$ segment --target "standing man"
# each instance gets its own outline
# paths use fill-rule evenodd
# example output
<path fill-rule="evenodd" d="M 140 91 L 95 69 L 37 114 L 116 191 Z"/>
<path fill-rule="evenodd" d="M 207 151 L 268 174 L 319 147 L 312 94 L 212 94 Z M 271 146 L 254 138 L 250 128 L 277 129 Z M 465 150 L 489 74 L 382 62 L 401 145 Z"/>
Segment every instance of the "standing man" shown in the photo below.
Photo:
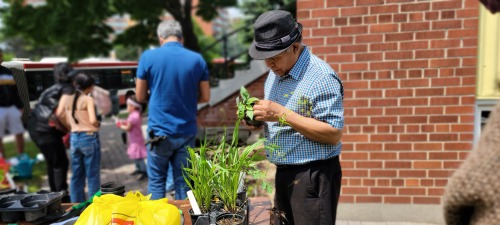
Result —
<path fill-rule="evenodd" d="M 197 103 L 208 102 L 210 97 L 209 77 L 206 63 L 201 55 L 183 47 L 181 25 L 176 21 L 171 20 L 161 22 L 157 29 L 157 33 L 161 47 L 156 49 L 146 51 L 141 56 L 137 72 L 136 95 L 137 99 L 142 102 L 146 101 L 148 88 L 150 93 L 149 106 L 148 133 L 152 141 L 151 148 L 148 152 L 148 190 L 152 195 L 152 199 L 165 198 L 167 170 L 170 162 L 173 168 L 173 175 L 175 186 L 175 199 L 185 199 L 189 190 L 182 175 L 182 167 L 188 165 L 188 160 L 187 146 L 194 147 L 197 130 Z"/>
<path fill-rule="evenodd" d="M 15 135 L 16 147 L 19 154 L 24 152 L 24 136 L 23 138 L 24 128 L 22 122 L 22 114 L 24 105 L 19 95 L 17 87 L 11 71 L 7 68 L 1 65 L 3 61 L 3 51 L 4 50 L 0 49 L 0 152 L 0 157 L 5 157 L 5 152 L 3 142 L 3 138 L 5 135 L 5 131 Z"/>
<path fill-rule="evenodd" d="M 307 46 L 301 44 L 302 34 L 302 25 L 296 22 L 288 11 L 274 10 L 265 13 L 258 17 L 254 25 L 254 40 L 249 50 L 250 56 L 255 59 L 264 59 L 267 66 L 271 69 L 265 84 L 265 100 L 258 101 L 254 106 L 254 119 L 266 122 L 265 130 L 267 139 L 267 156 L 269 161 L 277 165 L 275 181 L 275 207 L 280 211 L 284 212 L 286 219 L 286 224 L 299 225 L 309 224 L 328 225 L 335 224 L 337 207 L 341 185 L 341 167 L 339 161 L 339 156 L 342 146 L 341 139 L 344 122 L 343 111 L 343 87 L 341 81 L 334 70 L 326 63 L 311 53 Z"/>

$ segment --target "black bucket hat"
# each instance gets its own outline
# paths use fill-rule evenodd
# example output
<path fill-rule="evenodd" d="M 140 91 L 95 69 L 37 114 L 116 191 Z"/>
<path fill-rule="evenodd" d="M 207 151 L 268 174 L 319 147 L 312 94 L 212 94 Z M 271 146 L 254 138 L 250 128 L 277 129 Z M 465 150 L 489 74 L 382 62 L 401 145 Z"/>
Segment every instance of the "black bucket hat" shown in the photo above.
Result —
<path fill-rule="evenodd" d="M 284 51 L 296 41 L 301 34 L 302 30 L 302 24 L 296 22 L 295 20 L 289 12 L 281 10 L 272 10 L 264 13 L 258 17 L 254 24 L 254 40 L 249 49 L 249 55 L 255 59 L 265 59 L 273 57 Z"/>

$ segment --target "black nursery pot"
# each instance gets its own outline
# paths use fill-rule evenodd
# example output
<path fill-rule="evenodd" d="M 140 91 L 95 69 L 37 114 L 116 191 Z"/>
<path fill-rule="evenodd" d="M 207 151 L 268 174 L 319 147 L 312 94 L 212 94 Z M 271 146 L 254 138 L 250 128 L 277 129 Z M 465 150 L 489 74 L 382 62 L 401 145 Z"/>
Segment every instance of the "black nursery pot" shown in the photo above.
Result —
<path fill-rule="evenodd" d="M 216 223 L 217 225 L 221 225 L 223 224 L 218 221 L 226 219 L 227 220 L 232 220 L 232 225 L 243 225 L 244 223 L 244 216 L 240 214 L 228 213 L 224 213 L 226 214 L 221 214 L 216 217 Z"/>
<path fill-rule="evenodd" d="M 253 126 L 257 128 L 261 127 L 261 126 L 265 124 L 263 123 L 265 122 L 256 120 L 252 120 L 247 116 L 246 115 L 244 119 L 246 124 L 250 126 Z"/>
<path fill-rule="evenodd" d="M 188 211 L 190 215 L 191 220 L 191 224 L 194 225 L 195 225 L 197 220 L 198 220 L 199 217 L 204 216 L 208 217 L 208 220 L 210 220 L 209 214 L 208 213 L 204 214 L 194 214 L 193 210 L 191 209 L 188 210 Z M 205 224 L 207 225 L 211 224 L 209 223 Z"/>
<path fill-rule="evenodd" d="M 123 196 L 125 192 L 124 186 L 122 185 L 117 185 L 116 183 L 112 182 L 107 182 L 109 183 L 102 184 L 101 187 L 101 192 L 103 195 L 106 194 L 113 194 L 121 196 Z"/>

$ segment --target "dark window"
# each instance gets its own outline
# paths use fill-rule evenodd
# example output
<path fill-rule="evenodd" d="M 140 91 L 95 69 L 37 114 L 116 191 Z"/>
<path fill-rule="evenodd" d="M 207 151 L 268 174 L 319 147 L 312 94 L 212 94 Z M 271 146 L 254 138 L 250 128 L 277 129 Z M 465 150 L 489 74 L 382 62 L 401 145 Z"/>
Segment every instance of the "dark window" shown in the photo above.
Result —
<path fill-rule="evenodd" d="M 30 71 L 26 72 L 26 77 L 28 89 L 29 99 L 30 101 L 34 101 L 38 100 L 39 97 L 43 91 L 51 86 L 55 83 L 53 75 L 53 73 L 50 69 L 50 71 Z"/>

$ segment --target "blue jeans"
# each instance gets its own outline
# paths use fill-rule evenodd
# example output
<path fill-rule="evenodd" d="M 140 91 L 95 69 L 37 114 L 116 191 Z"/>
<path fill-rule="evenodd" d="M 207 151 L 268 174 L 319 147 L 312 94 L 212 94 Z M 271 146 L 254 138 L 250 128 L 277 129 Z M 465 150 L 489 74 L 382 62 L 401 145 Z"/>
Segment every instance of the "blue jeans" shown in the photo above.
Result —
<path fill-rule="evenodd" d="M 175 188 L 175 186 L 173 176 L 173 172 L 172 165 L 170 162 L 169 165 L 167 173 L 166 190 L 166 192 L 170 192 L 174 190 Z"/>
<path fill-rule="evenodd" d="M 86 133 L 88 132 L 72 132 L 70 137 L 71 151 L 72 172 L 73 172 L 70 183 L 70 194 L 71 202 L 82 202 L 86 201 L 84 188 L 85 186 L 85 179 L 87 179 L 88 187 L 88 198 L 94 195 L 100 188 L 100 162 L 101 158 L 99 134 L 98 132 Z"/>
<path fill-rule="evenodd" d="M 188 157 L 187 146 L 194 147 L 195 136 L 189 136 L 187 137 L 181 137 L 175 138 L 169 137 L 163 140 L 154 148 L 150 151 L 148 151 L 148 162 L 147 166 L 149 179 L 148 186 L 148 190 L 152 195 L 151 199 L 153 200 L 157 199 L 164 198 L 166 194 L 166 181 L 169 165 L 171 165 L 175 187 L 175 199 L 178 200 L 186 199 L 187 195 L 186 193 L 189 189 L 183 177 L 183 170 L 182 168 L 188 165 Z"/>

